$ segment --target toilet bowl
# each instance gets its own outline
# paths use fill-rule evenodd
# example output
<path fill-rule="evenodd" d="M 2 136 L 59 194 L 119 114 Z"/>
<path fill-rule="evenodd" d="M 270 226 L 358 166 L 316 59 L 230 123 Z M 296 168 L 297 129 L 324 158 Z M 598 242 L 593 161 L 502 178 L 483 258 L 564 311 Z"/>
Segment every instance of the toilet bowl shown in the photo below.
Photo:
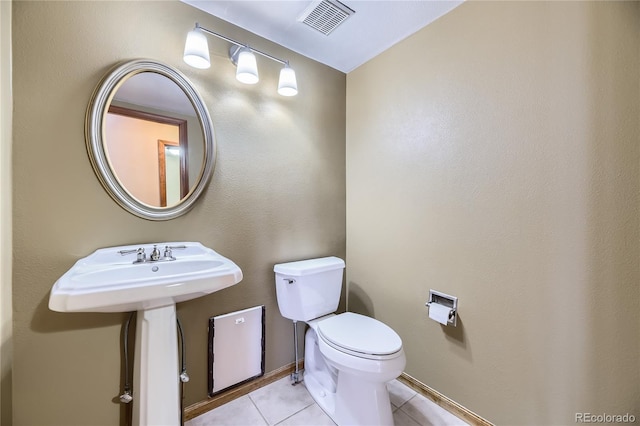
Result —
<path fill-rule="evenodd" d="M 402 372 L 406 364 L 406 359 L 399 336 L 389 327 L 375 319 L 353 313 L 336 314 L 311 322 L 305 341 L 305 384 L 313 383 L 311 387 L 307 386 L 314 400 L 327 412 L 338 425 L 393 425 L 392 412 L 386 383 L 398 377 Z M 317 354 L 307 362 L 307 354 L 310 341 L 317 346 L 323 363 L 328 366 L 328 371 L 334 371 L 332 382 L 327 381 L 322 368 L 317 368 L 318 359 Z M 317 382 L 320 386 L 313 386 Z"/>
<path fill-rule="evenodd" d="M 392 411 L 386 383 L 400 375 L 404 369 L 406 361 L 401 339 L 390 327 L 375 319 L 351 312 L 334 314 L 339 301 L 344 263 L 340 258 L 330 257 L 275 265 L 278 304 L 282 315 L 295 321 L 303 321 L 310 325 L 305 335 L 305 360 L 304 383 L 314 400 L 339 426 L 350 425 L 393 425 Z"/>

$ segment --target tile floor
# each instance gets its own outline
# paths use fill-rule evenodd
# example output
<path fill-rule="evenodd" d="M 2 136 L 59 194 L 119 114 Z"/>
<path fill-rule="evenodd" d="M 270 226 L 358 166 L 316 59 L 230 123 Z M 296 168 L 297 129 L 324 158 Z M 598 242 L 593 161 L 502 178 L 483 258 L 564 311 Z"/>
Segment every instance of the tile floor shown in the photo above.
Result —
<path fill-rule="evenodd" d="M 333 422 L 312 399 L 303 384 L 292 386 L 289 377 L 286 377 L 186 422 L 184 426 L 234 426 L 335 426 Z M 467 425 L 466 423 L 395 379 L 388 384 L 393 411 L 395 426 L 434 426 Z"/>

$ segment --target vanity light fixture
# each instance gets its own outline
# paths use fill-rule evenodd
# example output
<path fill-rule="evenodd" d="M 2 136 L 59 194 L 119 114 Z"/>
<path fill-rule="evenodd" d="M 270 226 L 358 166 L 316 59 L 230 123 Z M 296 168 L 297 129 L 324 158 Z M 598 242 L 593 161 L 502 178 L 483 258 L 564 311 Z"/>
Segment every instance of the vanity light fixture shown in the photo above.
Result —
<path fill-rule="evenodd" d="M 280 73 L 278 88 L 278 94 L 285 96 L 295 96 L 298 92 L 295 71 L 289 66 L 289 62 L 275 57 L 269 54 L 251 47 L 225 36 L 205 28 L 196 23 L 195 28 L 188 33 L 184 51 L 184 60 L 188 65 L 202 69 L 210 68 L 209 50 L 205 34 L 212 35 L 233 44 L 229 51 L 230 60 L 237 66 L 236 79 L 246 84 L 254 84 L 258 82 L 259 78 L 256 60 L 255 53 L 284 65 Z"/>
<path fill-rule="evenodd" d="M 210 61 L 208 45 L 206 37 L 203 32 L 195 29 L 188 33 L 183 57 L 184 61 L 190 66 L 201 69 L 206 69 L 210 67 Z"/>
<path fill-rule="evenodd" d="M 236 75 L 236 79 L 241 82 L 247 84 L 256 84 L 259 80 L 256 58 L 249 48 L 245 47 L 233 46 L 229 53 L 231 61 L 237 66 Z"/>

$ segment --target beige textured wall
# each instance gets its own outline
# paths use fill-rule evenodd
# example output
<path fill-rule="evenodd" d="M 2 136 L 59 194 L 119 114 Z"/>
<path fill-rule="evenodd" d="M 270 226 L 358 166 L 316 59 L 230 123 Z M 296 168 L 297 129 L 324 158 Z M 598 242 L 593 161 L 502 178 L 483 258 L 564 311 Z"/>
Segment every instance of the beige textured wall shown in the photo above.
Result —
<path fill-rule="evenodd" d="M 369 313 L 393 326 L 403 338 L 408 359 L 406 372 L 497 424 L 574 424 L 576 412 L 623 414 L 629 412 L 640 418 L 640 224 L 640 2 L 469 2 L 347 75 L 347 276 L 349 310 Z M 459 326 L 453 330 L 428 319 L 425 304 L 430 287 L 460 297 Z"/>
<path fill-rule="evenodd" d="M 65 314 L 48 311 L 49 288 L 75 261 L 100 247 L 156 241 L 197 240 L 234 260 L 243 270 L 244 280 L 237 286 L 177 306 L 187 335 L 188 365 L 191 381 L 185 388 L 187 405 L 206 398 L 207 320 L 212 316 L 265 303 L 267 315 L 266 370 L 270 371 L 293 361 L 291 323 L 278 315 L 272 268 L 274 263 L 308 257 L 331 255 L 345 256 L 345 75 L 208 16 L 180 2 L 131 2 L 15 2 L 13 7 L 14 91 L 14 331 L 15 351 L 13 375 L 14 425 L 117 425 L 122 419 L 119 405 L 112 400 L 121 393 L 120 354 L 120 329 L 126 314 Z M 119 208 L 102 188 L 89 163 L 84 144 L 84 116 L 91 93 L 104 73 L 119 61 L 141 57 L 154 58 L 174 66 L 191 78 L 210 110 L 218 142 L 218 160 L 213 178 L 202 200 L 185 216 L 164 223 L 141 220 Z M 300 94 L 292 99 L 276 95 L 278 63 L 259 59 L 262 82 L 251 87 L 236 83 L 233 66 L 227 58 L 228 43 L 210 38 L 212 65 L 210 70 L 192 70 L 181 60 L 185 37 L 195 22 L 289 60 L 298 74 Z"/>

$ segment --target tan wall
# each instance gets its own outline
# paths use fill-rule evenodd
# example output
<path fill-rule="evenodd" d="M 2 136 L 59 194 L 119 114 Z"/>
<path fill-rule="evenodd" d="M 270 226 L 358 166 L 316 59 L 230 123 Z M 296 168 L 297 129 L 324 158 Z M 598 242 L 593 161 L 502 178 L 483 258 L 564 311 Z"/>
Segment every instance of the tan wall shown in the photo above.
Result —
<path fill-rule="evenodd" d="M 17 2 L 13 4 L 14 94 L 14 331 L 15 351 L 13 375 L 14 425 L 115 425 L 121 421 L 120 405 L 113 401 L 121 392 L 120 329 L 127 314 L 67 314 L 50 312 L 47 306 L 51 285 L 78 259 L 101 247 L 143 242 L 197 240 L 236 261 L 245 275 L 240 285 L 177 306 L 185 330 L 190 381 L 185 387 L 187 405 L 206 398 L 207 323 L 210 316 L 263 304 L 267 305 L 266 368 L 268 372 L 293 361 L 291 323 L 278 314 L 272 269 L 274 263 L 308 257 L 331 255 L 345 256 L 345 75 L 213 18 L 183 3 L 162 2 Z M 84 144 L 84 116 L 92 91 L 106 72 L 117 62 L 140 57 L 155 58 L 178 68 L 196 85 L 211 113 L 218 142 L 218 160 L 213 178 L 202 200 L 186 216 L 165 222 L 144 221 L 124 211 L 104 192 L 89 163 Z M 228 43 L 210 38 L 212 66 L 209 70 L 193 70 L 181 61 L 185 37 L 195 22 L 290 61 L 298 75 L 300 95 L 288 99 L 276 95 L 279 64 L 258 58 L 262 80 L 256 87 L 235 82 L 234 68 L 227 57 Z"/>
<path fill-rule="evenodd" d="M 640 418 L 640 261 L 640 123 L 640 2 L 469 2 L 347 75 L 347 269 L 348 309 L 371 314 L 393 326 L 403 338 L 408 359 L 406 372 L 497 424 L 574 424 L 576 412 L 623 414 L 629 412 Z M 430 287 L 460 297 L 459 326 L 446 329 L 427 318 L 426 302 Z"/>

